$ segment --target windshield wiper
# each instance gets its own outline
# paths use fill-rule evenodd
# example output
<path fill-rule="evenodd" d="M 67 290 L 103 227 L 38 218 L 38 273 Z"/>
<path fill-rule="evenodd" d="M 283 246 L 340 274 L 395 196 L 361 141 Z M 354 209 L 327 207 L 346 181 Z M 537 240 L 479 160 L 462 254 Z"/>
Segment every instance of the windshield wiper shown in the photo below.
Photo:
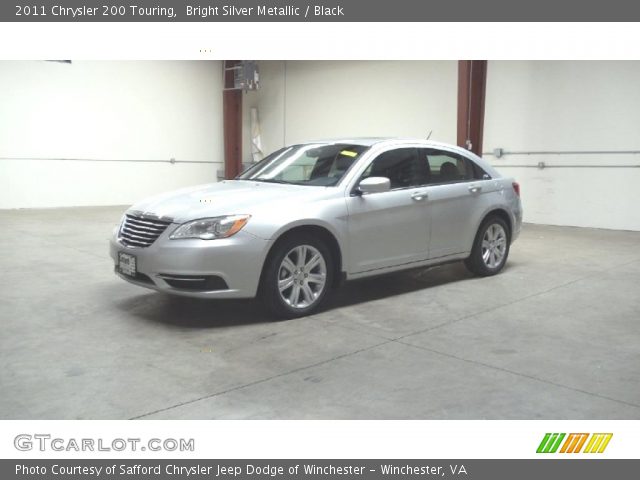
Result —
<path fill-rule="evenodd" d="M 294 182 L 290 182 L 282 180 L 274 179 L 262 179 L 258 178 L 256 179 L 250 179 L 250 181 L 262 182 L 267 183 L 287 184 L 297 184 Z"/>

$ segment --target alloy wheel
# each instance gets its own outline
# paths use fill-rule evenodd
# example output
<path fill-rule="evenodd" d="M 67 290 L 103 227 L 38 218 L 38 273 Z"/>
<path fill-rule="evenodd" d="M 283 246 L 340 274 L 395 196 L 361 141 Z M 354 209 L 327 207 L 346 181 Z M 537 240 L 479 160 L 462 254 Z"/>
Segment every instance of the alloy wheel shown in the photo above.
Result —
<path fill-rule="evenodd" d="M 293 308 L 304 309 L 315 303 L 321 295 L 325 288 L 327 279 L 327 265 L 322 253 L 316 248 L 310 245 L 299 245 L 290 250 L 284 257 L 278 270 L 278 290 L 283 301 Z"/>
<path fill-rule="evenodd" d="M 504 228 L 499 223 L 491 223 L 485 231 L 482 241 L 482 259 L 485 265 L 490 269 L 494 269 L 500 266 L 505 256 L 507 247 L 507 236 Z"/>

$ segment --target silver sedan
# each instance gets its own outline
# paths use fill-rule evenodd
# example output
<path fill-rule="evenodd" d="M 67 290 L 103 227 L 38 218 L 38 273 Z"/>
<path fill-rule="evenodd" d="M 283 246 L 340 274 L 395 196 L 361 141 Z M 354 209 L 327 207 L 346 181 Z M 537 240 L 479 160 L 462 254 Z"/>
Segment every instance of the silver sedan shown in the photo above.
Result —
<path fill-rule="evenodd" d="M 209 298 L 246 298 L 259 296 L 277 318 L 289 318 L 307 315 L 319 307 L 331 289 L 346 280 L 462 260 L 471 271 L 483 277 L 500 273 L 522 225 L 522 212 L 518 183 L 501 175 L 489 163 L 462 148 L 430 141 L 395 139 L 351 139 L 291 145 L 274 152 L 235 179 L 188 188 L 147 199 L 128 209 L 109 244 L 117 275 L 137 285 L 179 295 Z"/>

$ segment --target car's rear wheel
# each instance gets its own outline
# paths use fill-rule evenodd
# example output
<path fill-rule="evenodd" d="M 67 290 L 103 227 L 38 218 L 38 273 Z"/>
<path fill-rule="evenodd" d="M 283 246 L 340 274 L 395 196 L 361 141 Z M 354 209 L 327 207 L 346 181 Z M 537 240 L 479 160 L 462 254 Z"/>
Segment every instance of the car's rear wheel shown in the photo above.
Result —
<path fill-rule="evenodd" d="M 509 227 L 505 220 L 499 216 L 492 215 L 483 221 L 477 233 L 472 250 L 471 255 L 465 260 L 465 264 L 470 271 L 481 276 L 488 276 L 497 274 L 503 269 L 508 257 L 510 246 L 510 234 Z"/>
<path fill-rule="evenodd" d="M 262 278 L 261 295 L 263 301 L 273 315 L 279 318 L 294 318 L 308 315 L 318 308 L 327 294 L 333 280 L 333 260 L 329 248 L 321 241 L 308 234 L 301 233 L 287 237 L 277 244 L 267 260 Z"/>

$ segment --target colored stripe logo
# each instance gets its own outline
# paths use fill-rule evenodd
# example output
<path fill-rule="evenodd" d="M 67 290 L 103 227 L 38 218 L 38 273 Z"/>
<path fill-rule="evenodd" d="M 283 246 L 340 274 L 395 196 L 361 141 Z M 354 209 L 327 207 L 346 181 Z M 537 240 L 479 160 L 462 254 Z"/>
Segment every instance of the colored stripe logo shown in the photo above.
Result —
<path fill-rule="evenodd" d="M 546 433 L 536 451 L 536 453 L 550 454 L 559 453 L 603 453 L 607 447 L 613 435 L 612 433 L 571 433 L 568 435 L 565 433 Z"/>

